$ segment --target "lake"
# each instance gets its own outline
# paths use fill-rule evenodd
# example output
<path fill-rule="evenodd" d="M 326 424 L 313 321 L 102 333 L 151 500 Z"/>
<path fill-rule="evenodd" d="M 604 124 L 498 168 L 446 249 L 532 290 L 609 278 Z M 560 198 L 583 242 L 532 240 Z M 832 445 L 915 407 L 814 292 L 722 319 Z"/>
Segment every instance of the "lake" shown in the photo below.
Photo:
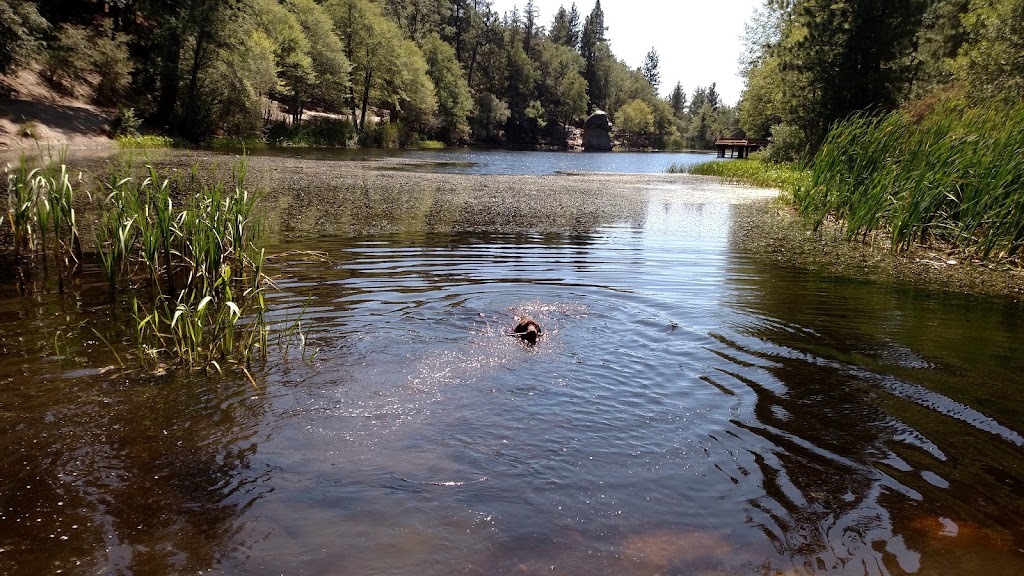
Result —
<path fill-rule="evenodd" d="M 457 174 L 492 175 L 551 175 L 563 173 L 604 173 L 665 174 L 671 166 L 688 167 L 698 163 L 719 160 L 714 153 L 686 152 L 531 152 L 477 149 L 411 150 L 349 149 L 314 148 L 309 149 L 268 148 L 252 151 L 255 155 L 286 158 L 296 157 L 326 161 L 396 161 L 404 163 L 400 168 L 411 171 L 424 171 Z M 388 168 L 395 169 L 394 165 L 388 163 Z"/>
<path fill-rule="evenodd" d="M 695 177 L 584 176 L 510 177 L 393 173 L 378 176 L 388 189 L 366 193 L 374 166 L 342 169 L 305 156 L 301 164 L 267 157 L 252 166 L 289 184 L 320 221 L 299 231 L 285 227 L 270 243 L 272 348 L 266 362 L 252 366 L 253 377 L 179 372 L 147 374 L 117 367 L 110 348 L 129 354 L 131 339 L 104 344 L 91 329 L 106 335 L 131 318 L 111 314 L 104 278 L 92 261 L 63 295 L 41 275 L 23 297 L 7 270 L 0 291 L 0 455 L 0 573 L 17 574 L 489 574 L 1018 574 L 1024 572 L 1024 357 L 1019 353 L 1024 314 L 1019 302 L 822 276 L 747 252 L 735 224 L 740 204 L 772 194 Z M 508 335 L 516 316 L 533 316 L 545 332 L 533 348 Z M 302 195 L 306 172 L 323 177 L 316 201 Z M 530 228 L 519 219 L 539 213 L 563 214 Z M 526 166 L 535 153 L 501 153 Z"/>

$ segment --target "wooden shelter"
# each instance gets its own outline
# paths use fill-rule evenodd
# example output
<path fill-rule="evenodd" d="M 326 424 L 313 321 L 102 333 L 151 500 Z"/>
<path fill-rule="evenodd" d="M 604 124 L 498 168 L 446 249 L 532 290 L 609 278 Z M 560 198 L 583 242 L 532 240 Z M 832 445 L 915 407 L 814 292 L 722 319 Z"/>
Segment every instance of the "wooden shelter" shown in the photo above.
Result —
<path fill-rule="evenodd" d="M 748 157 L 751 152 L 759 150 L 768 145 L 769 140 L 762 140 L 742 138 L 724 138 L 716 141 L 715 146 L 719 158 L 729 157 L 733 157 L 743 159 Z"/>

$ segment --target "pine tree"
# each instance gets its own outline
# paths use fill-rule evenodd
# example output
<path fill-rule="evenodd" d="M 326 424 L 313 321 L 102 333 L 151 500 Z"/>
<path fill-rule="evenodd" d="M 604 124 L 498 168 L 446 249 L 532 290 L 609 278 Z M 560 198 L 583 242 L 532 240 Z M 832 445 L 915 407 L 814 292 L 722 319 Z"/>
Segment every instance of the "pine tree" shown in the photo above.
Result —
<path fill-rule="evenodd" d="M 644 76 L 655 90 L 660 86 L 659 56 L 653 47 L 647 54 L 645 58 L 641 69 Z"/>

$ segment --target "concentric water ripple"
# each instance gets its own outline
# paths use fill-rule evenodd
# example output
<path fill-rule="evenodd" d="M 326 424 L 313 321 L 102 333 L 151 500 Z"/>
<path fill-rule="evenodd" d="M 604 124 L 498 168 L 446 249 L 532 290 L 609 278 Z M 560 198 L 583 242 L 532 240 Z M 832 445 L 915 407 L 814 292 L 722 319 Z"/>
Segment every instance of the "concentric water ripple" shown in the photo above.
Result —
<path fill-rule="evenodd" d="M 577 574 L 723 573 L 942 573 L 949 565 L 970 572 L 979 545 L 987 553 L 986 565 L 1005 571 L 1021 567 L 1021 521 L 1003 507 L 1020 511 L 1021 457 L 1016 405 L 1001 411 L 984 390 L 965 395 L 980 370 L 995 388 L 1019 383 L 1002 361 L 1018 363 L 1008 334 L 988 333 L 985 357 L 964 356 L 957 351 L 980 336 L 951 322 L 943 335 L 916 329 L 934 309 L 917 309 L 919 296 L 777 270 L 730 251 L 723 230 L 609 228 L 588 236 L 462 236 L 395 238 L 322 245 L 334 263 L 282 266 L 282 314 L 294 314 L 303 300 L 320 356 L 296 389 L 307 405 L 286 417 L 307 423 L 301 449 L 325 454 L 361 502 L 335 515 L 346 526 L 365 512 L 397 521 L 402 533 L 430 541 L 410 552 L 389 535 L 361 536 L 404 551 L 385 562 L 386 571 L 449 573 L 454 565 L 466 573 L 546 572 Z M 535 349 L 505 336 L 518 314 L 536 318 L 547 331 Z M 976 326 L 1009 310 L 993 302 L 977 311 Z M 975 539 L 964 553 L 948 526 Z M 379 557 L 355 552 L 360 566 L 379 566 Z M 336 527 L 332 537 L 348 541 L 350 528 Z M 460 518 L 455 527 L 436 525 L 441 517 Z M 322 541 L 312 528 L 302 537 Z"/>

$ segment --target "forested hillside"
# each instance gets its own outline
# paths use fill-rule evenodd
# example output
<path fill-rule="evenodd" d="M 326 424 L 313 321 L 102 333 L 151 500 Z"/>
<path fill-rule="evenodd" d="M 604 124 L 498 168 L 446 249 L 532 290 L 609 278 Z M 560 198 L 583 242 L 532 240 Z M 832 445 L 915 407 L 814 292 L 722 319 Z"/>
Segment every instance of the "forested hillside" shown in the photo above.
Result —
<path fill-rule="evenodd" d="M 685 93 L 680 78 L 668 98 L 659 97 L 659 57 L 682 58 L 684 54 L 658 55 L 652 48 L 641 68 L 631 68 L 615 56 L 612 45 L 615 23 L 606 21 L 599 0 L 585 14 L 575 3 L 558 11 L 551 22 L 541 22 L 532 0 L 508 13 L 496 14 L 489 0 L 49 0 L 0 0 L 0 74 L 36 67 L 55 90 L 69 90 L 86 85 L 95 103 L 118 108 L 128 131 L 141 119 L 158 132 L 198 141 L 217 136 L 338 145 L 399 146 L 429 139 L 453 144 L 473 142 L 507 146 L 564 145 L 572 129 L 596 108 L 611 113 L 620 139 L 632 147 L 704 148 L 739 126 L 736 108 L 722 104 L 714 84 Z"/>

